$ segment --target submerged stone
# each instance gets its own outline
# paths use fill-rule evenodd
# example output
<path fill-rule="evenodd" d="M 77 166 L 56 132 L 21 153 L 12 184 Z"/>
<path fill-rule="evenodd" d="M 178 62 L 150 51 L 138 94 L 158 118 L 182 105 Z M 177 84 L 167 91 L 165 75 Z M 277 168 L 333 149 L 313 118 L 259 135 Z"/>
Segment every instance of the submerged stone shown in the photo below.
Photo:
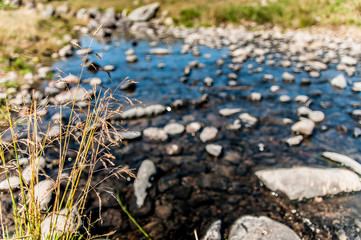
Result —
<path fill-rule="evenodd" d="M 332 194 L 337 194 L 343 192 L 361 191 L 361 183 L 358 175 L 348 170 L 343 169 L 331 168 L 322 169 L 307 167 L 296 167 L 294 168 L 286 168 L 261 170 L 256 172 L 256 175 L 267 187 L 273 191 L 279 191 L 287 195 L 292 200 L 299 200 Z"/>
<path fill-rule="evenodd" d="M 137 177 L 134 182 L 133 187 L 134 185 L 134 192 L 136 199 L 136 203 L 139 208 L 143 206 L 145 199 L 147 195 L 147 191 L 146 191 L 151 185 L 150 181 L 150 177 L 156 173 L 156 168 L 154 164 L 151 160 L 144 160 L 139 168 L 138 172 L 137 173 Z"/>

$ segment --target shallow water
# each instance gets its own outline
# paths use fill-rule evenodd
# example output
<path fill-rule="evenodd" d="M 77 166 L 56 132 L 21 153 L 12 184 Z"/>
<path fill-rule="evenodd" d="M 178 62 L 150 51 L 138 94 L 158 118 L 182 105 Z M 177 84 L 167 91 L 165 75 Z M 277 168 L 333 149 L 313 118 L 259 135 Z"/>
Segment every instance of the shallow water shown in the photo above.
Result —
<path fill-rule="evenodd" d="M 244 214 L 259 215 L 267 215 L 291 227 L 297 234 L 305 239 L 333 239 L 343 231 L 352 240 L 361 232 L 356 220 L 361 221 L 361 193 L 356 193 L 324 198 L 320 203 L 313 200 L 299 202 L 289 201 L 287 197 L 273 193 L 259 183 L 254 174 L 256 170 L 272 167 L 310 166 L 329 167 L 333 165 L 309 155 L 317 156 L 324 151 L 332 151 L 347 155 L 357 160 L 361 159 L 360 150 L 360 139 L 353 136 L 353 129 L 360 126 L 359 121 L 351 116 L 352 110 L 360 106 L 360 94 L 352 92 L 350 83 L 345 91 L 334 89 L 328 81 L 340 73 L 335 68 L 336 64 L 329 64 L 329 69 L 321 73 L 321 78 L 310 78 L 307 72 L 292 73 L 293 67 L 287 68 L 256 63 L 254 58 L 249 59 L 238 73 L 237 85 L 254 88 L 250 90 L 235 90 L 226 87 L 228 82 L 227 75 L 233 71 L 227 66 L 232 60 L 228 55 L 228 48 L 215 49 L 199 46 L 201 57 L 194 57 L 191 53 L 181 54 L 182 41 L 158 43 L 157 47 L 171 48 L 173 54 L 162 56 L 149 55 L 149 41 L 139 40 L 134 50 L 139 62 L 131 64 L 126 63 L 124 52 L 133 46 L 131 40 L 115 39 L 108 44 L 103 44 L 94 40 L 91 47 L 95 52 L 102 55 L 102 60 L 92 54 L 88 58 L 102 66 L 110 64 L 116 66 L 116 70 L 111 72 L 112 80 L 102 70 L 95 73 L 85 70 L 81 79 L 100 77 L 103 82 L 103 87 L 115 89 L 124 79 L 129 78 L 138 82 L 136 90 L 131 93 L 117 91 L 122 95 L 140 100 L 146 105 L 155 104 L 169 105 L 176 99 L 189 100 L 197 99 L 207 92 L 210 101 L 202 107 L 190 106 L 180 110 L 173 109 L 162 116 L 117 123 L 125 128 L 141 131 L 150 126 L 163 127 L 172 120 L 185 125 L 192 121 L 199 121 L 205 126 L 213 126 L 219 128 L 218 138 L 213 142 L 223 146 L 223 154 L 218 158 L 210 157 L 205 150 L 205 144 L 199 140 L 199 133 L 194 136 L 186 134 L 170 137 L 166 144 L 147 142 L 142 139 L 123 143 L 119 148 L 113 149 L 118 164 L 126 164 L 133 168 L 139 167 L 140 163 L 147 158 L 154 161 L 158 170 L 145 205 L 150 205 L 149 210 L 139 210 L 134 207 L 131 182 L 113 179 L 105 182 L 103 187 L 112 187 L 119 192 L 129 208 L 143 226 L 153 222 L 157 223 L 157 227 L 151 229 L 156 239 L 194 239 L 193 230 L 197 228 L 198 234 L 203 234 L 209 224 L 215 219 L 222 218 L 225 234 L 234 220 Z M 320 110 L 326 114 L 326 120 L 316 126 L 313 136 L 307 139 L 298 147 L 288 147 L 284 141 L 291 136 L 290 126 L 282 124 L 282 118 L 289 118 L 297 122 L 297 108 L 303 105 L 293 99 L 298 95 L 308 95 L 312 101 L 311 110 Z M 119 225 L 110 220 L 105 221 L 109 224 L 96 229 L 101 232 L 116 228 L 119 239 L 137 239 L 140 235 L 112 199 L 105 203 L 104 217 L 121 221 Z M 225 118 L 218 114 L 219 109 L 238 107 L 260 119 L 260 123 L 254 128 L 242 128 L 237 131 L 226 130 L 228 125 L 238 118 L 238 114 Z M 65 73 L 79 74 L 81 57 L 75 56 L 58 62 L 52 67 L 61 69 Z M 184 75 L 183 70 L 186 65 L 194 60 L 204 64 L 204 68 L 193 69 L 187 83 L 178 80 Z M 174 143 L 181 146 L 182 152 L 175 156 L 166 155 L 166 146 Z M 281 82 L 281 74 L 286 71 L 295 75 L 297 82 L 289 84 Z M 171 215 L 164 219 L 158 213 L 157 206 L 171 205 Z M 260 92 L 264 98 L 259 102 L 251 102 L 246 97 L 252 92 Z M 291 103 L 280 103 L 277 98 L 284 93 L 292 98 Z M 277 80 L 265 83 L 260 81 L 265 73 L 273 75 Z M 204 86 L 203 79 L 208 76 L 216 80 L 213 87 Z M 263 71 L 259 73 L 252 73 L 247 64 L 252 64 L 254 68 L 262 67 Z M 311 86 L 301 86 L 301 78 L 311 79 Z M 282 89 L 275 94 L 269 90 L 272 85 L 279 85 Z M 360 75 L 358 70 L 353 78 L 345 78 L 351 83 L 359 80 Z M 87 47 L 91 40 L 86 36 L 81 39 L 81 45 Z M 218 68 L 215 62 L 223 56 L 225 63 L 222 67 Z M 285 56 L 272 53 L 277 62 Z M 165 67 L 161 69 L 157 68 L 158 63 L 165 63 Z M 220 68 L 223 72 L 219 77 L 215 74 Z M 341 131 L 339 126 L 345 126 L 347 131 Z M 149 62 L 145 59 L 148 55 L 152 58 Z M 89 205 L 96 209 L 96 202 Z M 210 58 L 204 58 L 205 54 L 210 54 Z"/>

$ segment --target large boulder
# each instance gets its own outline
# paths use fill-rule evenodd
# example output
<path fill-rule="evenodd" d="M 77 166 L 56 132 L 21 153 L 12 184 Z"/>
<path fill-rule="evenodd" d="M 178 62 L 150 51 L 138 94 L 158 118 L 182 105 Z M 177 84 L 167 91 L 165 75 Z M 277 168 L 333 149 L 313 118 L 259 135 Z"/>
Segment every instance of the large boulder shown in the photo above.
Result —
<path fill-rule="evenodd" d="M 255 174 L 267 187 L 273 191 L 279 191 L 287 195 L 292 200 L 299 200 L 339 193 L 344 192 L 361 191 L 361 183 L 358 175 L 348 170 L 333 168 L 323 169 L 307 167 L 294 167 L 296 168 L 291 168 L 269 169 L 257 171 Z"/>
<path fill-rule="evenodd" d="M 236 221 L 232 226 L 230 232 L 229 239 L 232 240 L 246 239 L 283 240 L 300 240 L 300 239 L 295 232 L 285 225 L 271 219 L 263 216 L 259 217 L 249 216 L 244 216 L 236 220 Z"/>
<path fill-rule="evenodd" d="M 155 3 L 143 6 L 132 11 L 128 16 L 128 20 L 135 21 L 147 21 L 155 17 L 160 5 L 159 2 L 157 2 Z"/>

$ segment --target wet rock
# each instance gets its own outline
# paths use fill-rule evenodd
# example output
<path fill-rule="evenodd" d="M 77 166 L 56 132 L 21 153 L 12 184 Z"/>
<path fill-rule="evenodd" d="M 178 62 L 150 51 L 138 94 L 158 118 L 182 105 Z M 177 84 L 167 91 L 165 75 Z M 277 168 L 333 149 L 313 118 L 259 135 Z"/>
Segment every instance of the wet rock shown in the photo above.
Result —
<path fill-rule="evenodd" d="M 354 82 L 352 87 L 352 91 L 359 92 L 361 92 L 361 82 Z"/>
<path fill-rule="evenodd" d="M 163 129 L 152 127 L 145 129 L 143 132 L 144 137 L 149 140 L 152 141 L 160 142 L 164 142 L 168 140 L 168 136 L 166 132 Z"/>
<path fill-rule="evenodd" d="M 282 78 L 283 82 L 287 83 L 291 83 L 295 82 L 295 78 L 294 75 L 290 74 L 292 73 L 285 72 L 282 74 Z"/>
<path fill-rule="evenodd" d="M 230 73 L 227 75 L 228 79 L 235 80 L 237 80 L 238 77 L 237 74 L 233 73 Z"/>
<path fill-rule="evenodd" d="M 339 75 L 332 79 L 330 83 L 331 83 L 332 86 L 337 88 L 344 89 L 347 87 L 347 83 L 345 78 L 343 74 L 339 74 Z"/>
<path fill-rule="evenodd" d="M 92 87 L 97 86 L 98 86 L 102 84 L 102 80 L 99 78 L 91 78 L 89 81 L 89 85 L 94 86 Z"/>
<path fill-rule="evenodd" d="M 310 113 L 309 111 L 308 118 L 311 120 L 316 123 L 318 123 L 322 122 L 325 118 L 325 114 L 323 112 L 319 111 L 311 111 Z"/>
<path fill-rule="evenodd" d="M 202 239 L 203 240 L 220 240 L 222 239 L 221 230 L 221 224 L 222 224 L 221 220 L 216 220 L 216 221 L 212 223 L 210 227 L 207 229 L 206 233 Z"/>
<path fill-rule="evenodd" d="M 315 127 L 315 123 L 309 119 L 303 118 L 301 120 L 297 122 L 293 125 L 292 124 L 291 130 L 296 133 L 308 136 L 312 135 L 314 127 Z"/>
<path fill-rule="evenodd" d="M 361 109 L 356 109 L 352 111 L 352 114 L 354 117 L 361 118 Z"/>
<path fill-rule="evenodd" d="M 205 128 L 204 128 L 200 135 L 200 138 L 202 142 L 206 142 L 214 140 L 217 137 L 218 129 L 214 127 L 207 127 Z"/>
<path fill-rule="evenodd" d="M 342 57 L 341 58 L 340 63 L 343 64 L 352 66 L 357 64 L 357 60 L 355 58 L 348 56 L 344 56 Z"/>
<path fill-rule="evenodd" d="M 247 113 L 243 113 L 239 115 L 239 119 L 243 122 L 251 126 L 252 126 L 256 125 L 258 121 L 257 118 Z"/>
<path fill-rule="evenodd" d="M 292 138 L 287 139 L 287 141 L 286 141 L 289 146 L 296 146 L 300 144 L 301 144 L 301 143 L 303 140 L 304 139 L 302 135 L 297 135 L 299 136 L 290 137 Z"/>
<path fill-rule="evenodd" d="M 308 116 L 312 111 L 311 109 L 305 106 L 302 106 L 298 108 L 297 111 L 298 116 L 308 117 Z"/>
<path fill-rule="evenodd" d="M 132 81 L 124 81 L 120 86 L 120 90 L 124 91 L 128 91 L 130 92 L 135 91 L 136 87 L 136 83 Z"/>
<path fill-rule="evenodd" d="M 361 164 L 359 163 L 355 160 L 349 157 L 338 153 L 332 152 L 324 152 L 323 151 L 322 156 L 340 164 L 343 166 L 350 168 L 352 170 L 361 176 Z"/>
<path fill-rule="evenodd" d="M 61 77 L 61 82 L 63 82 L 70 85 L 77 85 L 79 83 L 80 79 L 80 78 L 74 75 L 70 74 L 66 76 L 62 78 Z M 65 88 L 63 87 L 59 87 L 63 89 Z M 56 87 L 58 87 L 57 85 Z"/>
<path fill-rule="evenodd" d="M 169 123 L 171 124 L 167 124 L 163 129 L 167 134 L 172 135 L 178 135 L 183 133 L 185 129 L 185 128 L 182 124 L 176 123 Z"/>
<path fill-rule="evenodd" d="M 127 19 L 131 21 L 147 21 L 155 17 L 160 5 L 158 2 L 155 3 L 143 6 L 134 10 L 128 15 Z"/>
<path fill-rule="evenodd" d="M 253 92 L 249 97 L 251 101 L 260 101 L 262 97 L 262 95 L 261 94 L 257 92 Z"/>
<path fill-rule="evenodd" d="M 165 67 L 165 63 L 159 63 L 157 66 L 158 69 L 163 69 Z"/>
<path fill-rule="evenodd" d="M 274 80 L 274 76 L 270 74 L 264 74 L 262 78 L 262 82 L 266 82 Z"/>
<path fill-rule="evenodd" d="M 166 111 L 166 107 L 164 105 L 156 104 L 155 105 L 151 105 L 144 108 L 145 114 L 147 116 L 156 116 L 161 114 L 165 112 Z"/>
<path fill-rule="evenodd" d="M 308 64 L 306 65 L 310 66 L 310 68 L 314 70 L 319 71 L 327 70 L 328 66 L 324 63 L 317 61 L 311 61 L 306 63 Z"/>
<path fill-rule="evenodd" d="M 77 88 L 73 88 L 67 91 L 65 91 L 55 96 L 55 99 L 58 104 L 63 104 L 67 102 L 74 101 L 79 101 L 86 100 L 90 99 L 90 95 L 88 91 L 83 88 L 79 87 L 77 91 Z"/>
<path fill-rule="evenodd" d="M 321 76 L 319 72 L 315 71 L 311 71 L 309 74 L 310 77 L 315 78 L 319 78 Z"/>
<path fill-rule="evenodd" d="M 240 119 L 236 119 L 232 124 L 227 125 L 227 129 L 229 130 L 236 131 L 240 129 L 241 129 L 242 125 L 241 126 L 241 121 Z"/>
<path fill-rule="evenodd" d="M 283 103 L 286 103 L 291 101 L 291 97 L 287 95 L 282 95 L 279 97 L 279 101 Z"/>
<path fill-rule="evenodd" d="M 59 237 L 65 233 L 73 233 L 77 231 L 77 229 L 81 224 L 81 220 L 79 214 L 78 216 L 78 211 L 74 206 L 71 210 L 66 209 L 62 209 L 58 214 L 51 214 L 42 221 L 41 226 L 41 239 L 45 240 L 46 239 L 56 238 Z"/>
<path fill-rule="evenodd" d="M 93 50 L 89 48 L 83 48 L 81 49 L 80 49 L 76 51 L 76 55 L 81 56 L 85 55 L 89 55 L 89 54 L 93 53 Z"/>
<path fill-rule="evenodd" d="M 137 56 L 133 55 L 129 55 L 127 56 L 126 57 L 126 61 L 129 63 L 134 63 L 138 61 L 138 60 Z"/>
<path fill-rule="evenodd" d="M 63 47 L 59 50 L 59 52 L 58 53 L 60 57 L 69 57 L 73 55 L 73 49 L 71 45 L 67 45 Z"/>
<path fill-rule="evenodd" d="M 139 208 L 144 204 L 144 201 L 147 195 L 147 189 L 152 186 L 151 185 L 150 181 L 150 177 L 156 173 L 156 168 L 153 162 L 149 160 L 144 160 L 139 168 L 138 172 L 137 173 L 137 177 L 134 182 L 133 187 L 134 185 L 134 192 L 136 199 L 136 203 Z"/>
<path fill-rule="evenodd" d="M 213 144 L 207 144 L 206 147 L 206 151 L 211 155 L 217 157 L 219 157 L 222 151 L 222 147 L 221 145 Z"/>
<path fill-rule="evenodd" d="M 115 66 L 113 65 L 107 65 L 103 67 L 103 70 L 106 71 L 114 71 L 115 70 Z"/>
<path fill-rule="evenodd" d="M 229 238 L 230 240 L 249 239 L 256 239 L 279 240 L 300 240 L 300 239 L 295 232 L 285 225 L 263 216 L 259 217 L 248 216 L 244 216 L 236 220 L 236 221 L 232 226 L 230 231 Z"/>
<path fill-rule="evenodd" d="M 55 184 L 54 180 L 50 179 L 47 179 L 40 182 L 34 186 L 34 198 L 41 210 L 47 210 L 47 209 L 52 197 L 52 193 L 54 189 L 54 184 Z"/>
<path fill-rule="evenodd" d="M 117 135 L 115 135 L 115 140 L 133 140 L 141 137 L 142 135 L 143 134 L 139 131 L 128 130 L 124 131 L 118 131 Z"/>
<path fill-rule="evenodd" d="M 276 92 L 280 90 L 280 87 L 276 85 L 274 85 L 270 87 L 270 91 L 272 92 Z"/>
<path fill-rule="evenodd" d="M 237 113 L 243 112 L 242 111 L 242 109 L 240 108 L 222 108 L 224 109 L 220 109 L 219 112 L 220 115 L 226 117 L 233 115 Z"/>
<path fill-rule="evenodd" d="M 210 78 L 211 77 L 206 77 L 203 81 L 206 86 L 212 86 L 214 83 L 214 79 Z"/>
<path fill-rule="evenodd" d="M 4 179 L 4 180 L 0 182 L 0 191 L 9 191 L 9 187 L 12 191 L 13 190 L 20 187 L 20 180 L 18 176 L 12 176 L 7 179 Z"/>
<path fill-rule="evenodd" d="M 358 138 L 359 137 L 361 136 L 361 128 L 356 127 L 355 129 L 354 127 L 354 132 L 353 133 L 354 137 Z"/>
<path fill-rule="evenodd" d="M 180 153 L 181 151 L 181 149 L 179 145 L 175 144 L 170 144 L 172 145 L 168 145 L 166 149 L 167 154 L 170 155 L 176 155 Z"/>
<path fill-rule="evenodd" d="M 53 125 L 49 130 L 47 133 L 47 137 L 51 139 L 60 136 L 61 132 L 61 125 L 59 124 L 55 124 L 57 125 Z"/>
<path fill-rule="evenodd" d="M 291 61 L 287 60 L 283 60 L 279 62 L 279 65 L 285 68 L 289 68 L 291 65 Z"/>
<path fill-rule="evenodd" d="M 164 48 L 152 48 L 154 49 L 150 49 L 149 52 L 150 54 L 157 55 L 165 55 L 172 54 L 172 51 L 168 49 Z"/>
<path fill-rule="evenodd" d="M 270 189 L 273 191 L 279 191 L 287 195 L 292 200 L 299 200 L 332 194 L 337 194 L 341 192 L 361 191 L 361 183 L 358 176 L 354 173 L 348 170 L 342 169 L 333 169 L 335 168 L 324 169 L 305 167 L 295 167 L 297 168 L 281 169 L 277 169 L 261 170 L 256 172 L 256 176 Z"/>
<path fill-rule="evenodd" d="M 145 114 L 144 109 L 145 108 L 140 107 L 136 108 L 132 108 L 127 110 L 120 114 L 121 118 L 122 119 L 132 119 L 144 117 Z"/>
<path fill-rule="evenodd" d="M 295 97 L 295 101 L 301 103 L 305 104 L 309 99 L 309 97 L 305 95 L 299 95 Z"/>
<path fill-rule="evenodd" d="M 197 132 L 201 129 L 202 126 L 200 122 L 191 122 L 193 123 L 189 123 L 186 127 L 186 132 L 192 134 L 196 133 Z"/>

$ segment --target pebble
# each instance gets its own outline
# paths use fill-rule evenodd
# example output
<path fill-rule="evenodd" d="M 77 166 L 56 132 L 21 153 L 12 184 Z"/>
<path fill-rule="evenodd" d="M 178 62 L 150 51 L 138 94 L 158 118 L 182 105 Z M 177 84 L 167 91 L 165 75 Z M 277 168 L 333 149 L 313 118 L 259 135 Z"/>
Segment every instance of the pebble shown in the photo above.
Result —
<path fill-rule="evenodd" d="M 150 181 L 150 177 L 156 173 L 156 168 L 154 164 L 151 160 L 144 160 L 141 164 L 137 173 L 137 176 L 135 180 L 133 185 L 134 189 L 134 194 L 136 198 L 136 203 L 139 208 L 143 206 L 145 199 L 147 195 L 147 190 L 151 185 Z"/>
<path fill-rule="evenodd" d="M 311 120 L 316 123 L 318 123 L 322 122 L 325 118 L 325 114 L 323 112 L 319 111 L 311 111 L 310 113 L 309 111 L 308 118 Z"/>
<path fill-rule="evenodd" d="M 137 56 L 133 55 L 129 55 L 127 56 L 126 57 L 126 61 L 129 63 L 134 63 L 138 61 L 138 60 Z"/>
<path fill-rule="evenodd" d="M 168 145 L 166 148 L 166 151 L 168 155 L 176 155 L 180 153 L 181 151 L 181 149 L 179 145 L 175 144 L 170 144 L 172 145 Z"/>
<path fill-rule="evenodd" d="M 210 78 L 211 77 L 206 77 L 203 81 L 206 86 L 212 86 L 214 83 L 214 79 Z"/>
<path fill-rule="evenodd" d="M 254 92 L 248 97 L 252 100 L 250 101 L 260 101 L 262 97 L 261 93 L 255 92 Z"/>
<path fill-rule="evenodd" d="M 270 87 L 270 91 L 274 93 L 280 90 L 280 86 L 274 85 Z"/>
<path fill-rule="evenodd" d="M 172 54 L 172 51 L 168 49 L 164 48 L 153 48 L 149 50 L 149 54 L 158 55 L 165 55 Z"/>
<path fill-rule="evenodd" d="M 285 72 L 282 74 L 282 78 L 283 82 L 287 83 L 291 83 L 295 82 L 295 78 L 294 75 L 290 74 L 292 73 Z"/>
<path fill-rule="evenodd" d="M 152 127 L 145 129 L 143 132 L 144 137 L 151 141 L 162 142 L 164 142 L 168 140 L 168 136 L 166 132 L 163 129 Z"/>
<path fill-rule="evenodd" d="M 182 124 L 176 123 L 170 123 L 166 125 L 163 129 L 167 134 L 172 135 L 179 135 L 183 133 L 185 129 L 185 128 Z"/>
<path fill-rule="evenodd" d="M 242 112 L 242 109 L 240 108 L 224 108 L 219 110 L 219 114 L 224 117 L 227 117 L 235 114 L 238 113 Z"/>
<path fill-rule="evenodd" d="M 305 106 L 302 106 L 298 108 L 297 111 L 298 116 L 308 117 L 308 116 L 312 111 L 311 109 Z"/>
<path fill-rule="evenodd" d="M 299 95 L 295 97 L 295 101 L 300 103 L 305 104 L 309 99 L 309 97 L 305 95 Z"/>
<path fill-rule="evenodd" d="M 297 135 L 299 136 L 290 137 L 292 138 L 287 139 L 287 141 L 286 141 L 289 146 L 296 146 L 300 144 L 303 140 L 304 139 L 302 135 Z"/>
<path fill-rule="evenodd" d="M 54 180 L 50 179 L 47 179 L 40 182 L 34 186 L 34 194 L 35 200 L 40 208 L 42 210 L 46 211 L 48 208 L 48 206 L 52 198 L 52 193 L 54 189 L 54 184 L 55 184 Z"/>
<path fill-rule="evenodd" d="M 222 147 L 221 145 L 213 144 L 207 144 L 206 147 L 206 151 L 211 155 L 217 157 L 219 157 L 222 151 Z"/>
<path fill-rule="evenodd" d="M 291 97 L 287 95 L 282 95 L 279 97 L 279 101 L 283 103 L 287 103 L 291 101 Z"/>
<path fill-rule="evenodd" d="M 243 113 L 239 115 L 239 119 L 243 122 L 244 122 L 249 125 L 252 126 L 256 125 L 258 121 L 257 118 L 256 118 L 253 116 L 247 113 Z"/>
<path fill-rule="evenodd" d="M 204 142 L 212 141 L 213 140 L 217 137 L 218 129 L 214 127 L 205 127 L 201 133 L 200 136 L 201 141 Z"/>
<path fill-rule="evenodd" d="M 133 140 L 141 137 L 142 135 L 143 134 L 139 131 L 130 130 L 126 130 L 124 131 L 118 131 L 116 135 L 115 136 L 115 140 Z"/>
<path fill-rule="evenodd" d="M 11 190 L 13 190 L 20 187 L 20 180 L 18 176 L 12 176 L 7 179 L 4 179 L 4 180 L 0 182 L 0 191 L 9 191 L 9 186 Z"/>
<path fill-rule="evenodd" d="M 202 126 L 200 122 L 191 122 L 193 123 L 189 123 L 186 127 L 186 132 L 192 134 L 196 133 L 197 132 L 201 129 Z"/>
<path fill-rule="evenodd" d="M 301 119 L 301 120 L 297 122 L 293 125 L 292 124 L 291 130 L 296 133 L 308 136 L 312 135 L 315 125 L 316 124 L 312 121 L 308 119 L 304 118 Z"/>
<path fill-rule="evenodd" d="M 92 87 L 97 86 L 102 84 L 102 80 L 99 78 L 91 78 L 89 81 L 89 85 L 94 86 Z"/>

